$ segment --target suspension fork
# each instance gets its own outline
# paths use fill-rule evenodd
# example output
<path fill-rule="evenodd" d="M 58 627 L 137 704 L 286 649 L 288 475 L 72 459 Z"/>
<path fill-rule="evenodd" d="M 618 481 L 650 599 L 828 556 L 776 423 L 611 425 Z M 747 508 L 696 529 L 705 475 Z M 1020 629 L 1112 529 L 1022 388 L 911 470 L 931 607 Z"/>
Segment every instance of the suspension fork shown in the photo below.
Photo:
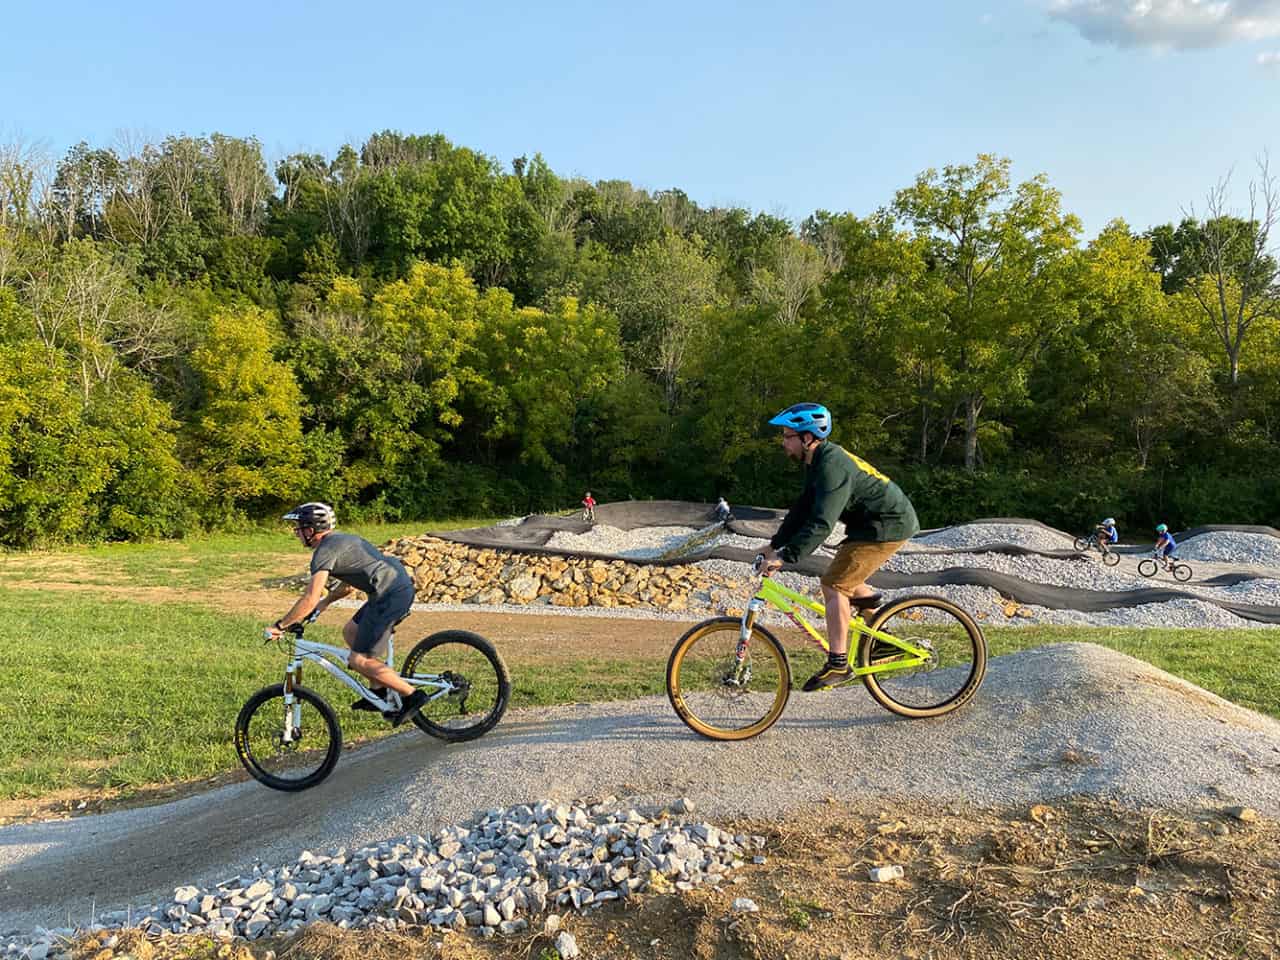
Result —
<path fill-rule="evenodd" d="M 286 669 L 283 685 L 283 699 L 285 706 L 285 713 L 282 736 L 283 743 L 292 742 L 301 725 L 301 701 L 295 697 L 293 691 L 295 687 L 301 686 L 302 676 L 302 658 L 295 652 Z"/>
<path fill-rule="evenodd" d="M 754 596 L 749 602 L 741 620 L 739 637 L 735 651 L 734 681 L 741 681 L 743 672 L 746 668 L 749 656 L 749 646 L 751 634 L 760 611 L 766 603 L 760 598 Z"/>

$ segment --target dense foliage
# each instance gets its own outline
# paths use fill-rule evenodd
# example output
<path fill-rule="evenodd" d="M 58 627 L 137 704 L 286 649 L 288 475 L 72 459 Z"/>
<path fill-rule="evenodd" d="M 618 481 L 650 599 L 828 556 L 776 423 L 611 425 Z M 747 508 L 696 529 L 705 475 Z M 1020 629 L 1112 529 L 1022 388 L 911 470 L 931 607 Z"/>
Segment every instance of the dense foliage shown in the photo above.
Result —
<path fill-rule="evenodd" d="M 763 421 L 791 401 L 817 398 L 835 410 L 836 438 L 900 480 L 930 525 L 982 515 L 1030 515 L 1075 529 L 1107 512 L 1132 528 L 1156 522 L 1280 522 L 1280 289 L 1270 243 L 1272 183 L 1262 171 L 1266 209 L 1238 217 L 1211 202 L 1210 215 L 1138 231 L 1117 220 L 1090 241 L 1045 177 L 1012 183 L 1009 161 L 991 156 L 919 174 L 869 217 L 819 211 L 799 224 L 741 209 L 701 208 L 678 190 L 649 193 L 622 181 L 562 179 L 538 156 L 502 163 L 443 138 L 383 132 L 331 156 L 289 155 L 269 169 L 258 141 L 217 135 L 104 148 L 81 143 L 52 164 L 15 145 L 0 149 L 0 544 L 166 536 L 266 517 L 303 498 L 335 501 L 342 515 L 402 519 L 569 508 L 589 486 L 600 500 L 661 497 L 781 504 L 799 482 Z"/>

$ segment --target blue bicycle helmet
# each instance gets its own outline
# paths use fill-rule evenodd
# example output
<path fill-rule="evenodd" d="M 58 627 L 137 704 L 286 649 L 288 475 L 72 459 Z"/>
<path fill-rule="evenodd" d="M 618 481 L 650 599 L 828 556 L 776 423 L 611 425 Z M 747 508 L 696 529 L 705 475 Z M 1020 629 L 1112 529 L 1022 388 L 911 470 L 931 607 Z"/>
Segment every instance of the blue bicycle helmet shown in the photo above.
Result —
<path fill-rule="evenodd" d="M 797 432 L 810 432 L 820 439 L 825 439 L 830 435 L 832 427 L 832 418 L 828 409 L 823 405 L 811 402 L 802 402 L 793 405 L 780 412 L 767 422 L 771 425 L 789 428 Z"/>
<path fill-rule="evenodd" d="M 1167 525 L 1163 523 L 1156 525 L 1155 531 L 1161 534 L 1166 533 L 1168 529 Z"/>

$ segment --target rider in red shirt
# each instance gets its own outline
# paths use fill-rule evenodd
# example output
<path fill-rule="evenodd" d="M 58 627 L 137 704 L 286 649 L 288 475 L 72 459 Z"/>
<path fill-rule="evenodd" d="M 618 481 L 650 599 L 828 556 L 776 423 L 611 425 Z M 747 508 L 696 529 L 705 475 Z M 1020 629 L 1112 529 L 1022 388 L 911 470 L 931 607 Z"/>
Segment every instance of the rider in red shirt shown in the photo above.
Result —
<path fill-rule="evenodd" d="M 586 519 L 590 522 L 594 522 L 594 509 L 596 502 L 590 491 L 587 491 L 585 496 L 582 502 Z"/>

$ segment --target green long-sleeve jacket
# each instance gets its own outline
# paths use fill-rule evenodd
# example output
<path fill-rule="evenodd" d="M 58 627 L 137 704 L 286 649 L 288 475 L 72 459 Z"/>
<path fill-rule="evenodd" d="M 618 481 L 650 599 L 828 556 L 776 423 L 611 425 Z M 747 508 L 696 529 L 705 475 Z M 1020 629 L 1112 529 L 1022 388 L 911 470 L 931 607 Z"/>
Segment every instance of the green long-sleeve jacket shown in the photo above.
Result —
<path fill-rule="evenodd" d="M 785 562 L 794 563 L 821 545 L 840 519 L 846 526 L 846 542 L 884 542 L 910 539 L 920 528 L 914 508 L 904 492 L 886 476 L 864 461 L 830 441 L 818 446 L 811 462 L 805 466 L 803 491 L 784 519 L 770 544 Z"/>

